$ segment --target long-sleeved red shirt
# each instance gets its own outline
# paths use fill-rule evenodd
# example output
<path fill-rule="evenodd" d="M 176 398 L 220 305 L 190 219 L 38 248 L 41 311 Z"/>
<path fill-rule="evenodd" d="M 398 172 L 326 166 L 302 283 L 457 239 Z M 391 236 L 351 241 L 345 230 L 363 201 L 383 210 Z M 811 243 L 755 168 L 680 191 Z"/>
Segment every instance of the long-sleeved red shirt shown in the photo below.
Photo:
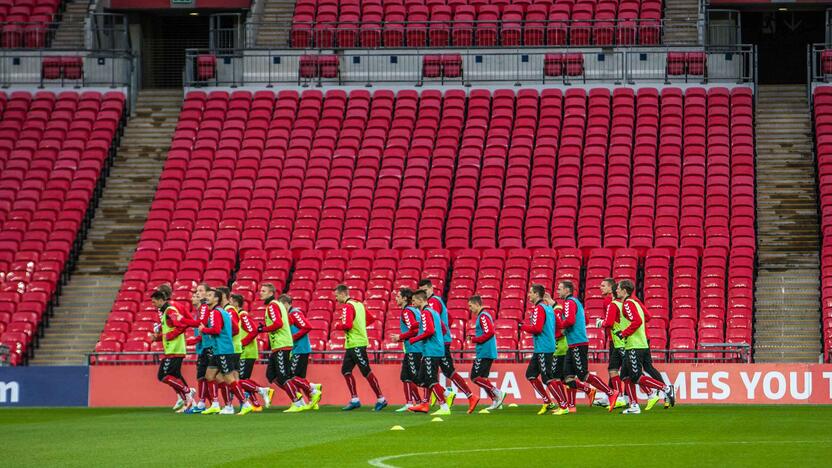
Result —
<path fill-rule="evenodd" d="M 485 314 L 479 313 L 479 323 L 483 333 L 479 336 L 475 336 L 471 338 L 471 341 L 476 344 L 480 344 L 484 343 L 493 337 L 495 333 L 495 330 L 493 322 L 489 316 Z"/>
<path fill-rule="evenodd" d="M 209 314 L 209 318 L 208 323 L 213 325 L 212 326 L 204 325 L 202 333 L 206 334 L 215 335 L 219 335 L 221 332 L 224 324 L 222 315 L 219 308 L 213 308 Z"/>
<path fill-rule="evenodd" d="M 563 329 L 565 330 L 575 325 L 577 318 L 577 305 L 571 297 L 564 300 L 563 313 Z M 582 343 L 573 343 L 569 344 L 570 348 L 583 345 L 588 344 L 588 342 L 584 342 Z"/>
<path fill-rule="evenodd" d="M 555 324 L 555 336 L 557 340 L 563 337 L 564 330 L 563 323 L 563 307 L 559 304 L 556 303 L 553 307 L 554 308 Z"/>
<path fill-rule="evenodd" d="M 185 319 L 176 307 L 166 303 L 161 307 L 160 312 L 167 312 L 166 320 L 167 326 L 173 328 L 173 329 L 164 336 L 167 341 L 171 341 L 183 333 L 189 326 L 185 323 Z"/>
<path fill-rule="evenodd" d="M 428 339 L 435 334 L 435 324 L 433 318 L 433 314 L 425 312 L 425 309 L 421 309 L 420 313 L 424 330 L 422 333 L 410 338 L 410 343 L 413 344 Z"/>
<path fill-rule="evenodd" d="M 250 344 L 254 340 L 256 339 L 258 334 L 257 327 L 254 323 L 249 317 L 247 311 L 241 309 L 239 316 L 241 329 L 246 333 L 242 338 L 241 342 L 244 347 Z"/>
<path fill-rule="evenodd" d="M 228 305 L 225 309 L 229 314 L 231 318 L 232 336 L 236 336 L 239 331 L 239 313 L 235 306 Z"/>
<path fill-rule="evenodd" d="M 645 323 L 637 312 L 636 307 L 633 303 L 638 304 L 645 313 L 645 320 L 647 316 L 645 306 L 634 296 L 632 296 L 623 302 L 623 314 L 630 322 L 629 326 L 621 332 L 624 337 L 628 337 L 637 331 Z"/>
<path fill-rule="evenodd" d="M 311 326 L 301 311 L 297 308 L 292 308 L 289 313 L 289 321 L 291 325 L 295 326 L 298 330 L 296 333 L 292 335 L 293 341 L 298 341 L 304 336 L 311 330 Z"/>
<path fill-rule="evenodd" d="M 348 298 L 348 301 L 340 305 L 340 311 L 337 316 L 334 326 L 335 329 L 344 331 L 352 329 L 355 316 L 355 308 L 351 302 L 358 302 Z M 368 325 L 375 321 L 375 317 L 365 309 L 365 325 Z"/>
<path fill-rule="evenodd" d="M 534 305 L 534 306 L 530 312 L 527 322 L 522 324 L 522 331 L 534 335 L 541 334 L 546 320 L 546 314 L 541 300 Z"/>
<path fill-rule="evenodd" d="M 194 308 L 194 315 L 186 317 L 186 322 L 188 326 L 194 327 L 198 327 L 199 325 L 203 325 L 207 326 L 207 322 L 209 309 L 208 305 L 202 302 L 200 305 Z"/>
<path fill-rule="evenodd" d="M 613 302 L 612 295 L 604 295 L 604 303 L 605 317 L 602 323 L 602 328 L 604 328 L 609 338 L 612 339 L 612 328 L 619 320 L 619 309 Z"/>
<path fill-rule="evenodd" d="M 399 342 L 404 342 L 402 341 L 408 340 L 418 334 L 418 327 L 419 329 L 416 313 L 408 307 L 406 307 L 401 310 L 401 318 L 402 320 L 408 328 L 407 332 L 401 334 L 399 338 Z"/>
<path fill-rule="evenodd" d="M 268 326 L 264 326 L 262 331 L 267 332 L 274 332 L 283 327 L 282 316 L 277 302 L 271 298 L 266 301 L 267 304 L 266 313 L 272 322 L 272 324 Z"/>

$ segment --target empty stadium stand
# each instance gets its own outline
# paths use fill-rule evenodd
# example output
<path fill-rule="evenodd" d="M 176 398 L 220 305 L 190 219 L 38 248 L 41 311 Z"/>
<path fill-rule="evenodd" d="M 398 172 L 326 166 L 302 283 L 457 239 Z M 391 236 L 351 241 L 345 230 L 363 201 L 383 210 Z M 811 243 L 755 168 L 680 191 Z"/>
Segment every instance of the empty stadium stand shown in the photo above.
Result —
<path fill-rule="evenodd" d="M 820 277 L 822 298 L 821 310 L 822 318 L 822 333 L 824 348 L 825 362 L 832 362 L 832 306 L 832 259 L 832 187 L 829 182 L 832 178 L 832 148 L 830 144 L 832 133 L 832 87 L 822 86 L 814 89 L 814 116 L 817 156 L 822 240 L 821 261 L 821 273 Z"/>
<path fill-rule="evenodd" d="M 738 88 L 542 90 L 348 91 L 192 91 L 186 96 L 168 158 L 142 235 L 96 351 L 148 351 L 147 332 L 157 315 L 147 300 L 147 291 L 166 281 L 174 284 L 174 299 L 188 302 L 194 282 L 230 283 L 251 302 L 260 283 L 269 281 L 292 294 L 316 319 L 316 349 L 339 349 L 338 334 L 329 335 L 332 287 L 346 281 L 378 319 L 372 331 L 375 348 L 386 346 L 391 289 L 428 275 L 447 290 L 460 349 L 468 322 L 461 299 L 477 290 L 498 310 L 501 325 L 523 318 L 522 296 L 529 281 L 542 281 L 550 288 L 559 277 L 577 282 L 591 314 L 599 314 L 597 285 L 607 274 L 634 279 L 657 320 L 650 329 L 654 347 L 688 351 L 677 359 L 692 358 L 704 344 L 723 342 L 751 343 L 755 246 L 753 98 L 750 88 Z M 515 325 L 500 328 L 502 349 L 523 344 Z M 593 347 L 603 347 L 603 335 L 594 332 Z"/>
<path fill-rule="evenodd" d="M 92 212 L 103 185 L 103 175 L 111 162 L 114 138 L 118 136 L 124 117 L 125 95 L 120 92 L 39 92 L 33 94 L 20 91 L 0 94 L 0 203 L 0 317 L 0 341 L 12 349 L 12 363 L 24 363 L 42 332 L 44 324 L 77 257 L 81 242 L 89 227 Z"/>

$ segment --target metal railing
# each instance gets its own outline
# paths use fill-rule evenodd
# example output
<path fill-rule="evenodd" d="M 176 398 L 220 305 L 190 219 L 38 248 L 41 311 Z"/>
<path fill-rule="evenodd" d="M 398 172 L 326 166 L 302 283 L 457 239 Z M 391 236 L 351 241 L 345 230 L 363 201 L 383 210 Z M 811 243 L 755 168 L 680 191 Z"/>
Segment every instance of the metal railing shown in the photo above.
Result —
<path fill-rule="evenodd" d="M 827 62 L 824 64 L 823 56 L 825 51 L 832 50 L 832 46 L 825 44 L 812 44 L 807 47 L 807 63 L 809 87 L 811 88 L 812 83 L 825 83 L 832 82 L 832 56 L 832 52 L 827 53 Z"/>
<path fill-rule="evenodd" d="M 204 86 L 343 85 L 371 86 L 381 83 L 394 83 L 406 85 L 421 85 L 434 83 L 467 85 L 496 83 L 505 84 L 565 84 L 601 82 L 618 84 L 643 82 L 688 83 L 728 82 L 733 83 L 752 83 L 755 77 L 755 55 L 753 46 L 711 47 L 706 50 L 706 66 L 701 74 L 690 74 L 667 68 L 667 54 L 678 49 L 658 48 L 622 50 L 599 49 L 582 51 L 573 49 L 568 52 L 580 57 L 581 65 L 563 73 L 551 73 L 551 68 L 545 65 L 551 61 L 552 52 L 544 49 L 528 49 L 511 51 L 466 49 L 434 50 L 349 50 L 337 55 L 295 50 L 245 50 L 225 51 L 215 54 L 217 61 L 215 75 L 197 75 L 196 57 L 213 53 L 208 50 L 186 50 L 185 87 Z M 456 77 L 425 78 L 423 72 L 424 57 L 436 54 L 451 54 L 460 56 L 461 69 Z M 325 78 L 321 76 L 301 77 L 301 58 L 310 55 L 337 57 L 337 72 L 333 77 Z"/>
<path fill-rule="evenodd" d="M 744 343 L 737 344 L 719 343 L 717 344 L 702 344 L 701 348 L 680 350 L 662 349 L 652 349 L 651 353 L 655 361 L 674 363 L 751 363 L 751 346 Z M 88 365 L 149 364 L 158 364 L 164 356 L 164 352 L 94 352 L 87 355 Z M 497 362 L 518 363 L 528 362 L 533 353 L 533 349 L 504 349 L 498 351 Z M 404 352 L 391 350 L 378 350 L 368 349 L 367 353 L 373 363 L 399 363 Z M 325 363 L 335 363 L 341 361 L 344 351 L 314 351 L 309 355 L 314 362 Z M 605 349 L 594 350 L 590 348 L 589 357 L 591 363 L 608 363 L 609 350 Z M 472 350 L 452 350 L 453 358 L 464 362 L 473 360 L 476 352 Z M 264 363 L 268 362 L 269 351 L 262 351 L 258 362 Z M 195 355 L 188 355 L 184 362 L 196 362 Z"/>
<path fill-rule="evenodd" d="M 693 43 L 668 43 L 676 34 L 683 35 L 693 31 L 697 39 L 704 26 L 701 21 L 675 21 L 666 19 L 555 20 L 521 21 L 452 21 L 354 22 L 294 22 L 288 23 L 249 21 L 245 26 L 246 48 L 346 49 L 351 48 L 413 48 L 458 46 L 487 48 L 529 46 L 584 47 L 594 45 L 601 46 L 668 45 L 697 45 L 698 41 Z"/>
<path fill-rule="evenodd" d="M 129 37 L 129 32 L 127 16 L 123 14 L 107 13 L 93 13 L 88 16 L 87 20 L 86 33 L 87 37 L 86 44 L 90 49 L 127 51 L 131 50 L 131 45 Z"/>
<path fill-rule="evenodd" d="M 706 42 L 707 45 L 718 46 L 732 46 L 742 43 L 741 34 L 741 17 L 738 11 L 734 10 L 727 10 L 713 9 L 708 11 L 708 20 Z"/>
<path fill-rule="evenodd" d="M 131 88 L 132 55 L 127 52 L 111 51 L 58 50 L 54 49 L 40 50 L 6 50 L 0 49 L 0 87 L 19 86 L 56 87 L 109 87 L 113 88 L 126 87 Z M 79 78 L 69 78 L 62 76 L 50 79 L 44 76 L 44 60 L 76 56 L 82 57 L 82 72 Z"/>

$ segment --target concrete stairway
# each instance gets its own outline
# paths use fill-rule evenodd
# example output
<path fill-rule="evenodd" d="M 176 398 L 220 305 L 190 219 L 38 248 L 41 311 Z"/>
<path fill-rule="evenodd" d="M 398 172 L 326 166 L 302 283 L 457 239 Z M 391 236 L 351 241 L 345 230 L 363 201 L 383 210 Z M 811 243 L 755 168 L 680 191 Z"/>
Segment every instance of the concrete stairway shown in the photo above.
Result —
<path fill-rule="evenodd" d="M 139 93 L 135 116 L 128 121 L 119 149 L 89 233 L 71 279 L 64 289 L 58 306 L 31 364 L 36 365 L 68 365 L 86 363 L 85 355 L 93 349 L 106 320 L 141 232 L 148 213 L 176 124 L 183 95 L 181 90 L 146 90 Z"/>
<path fill-rule="evenodd" d="M 699 0 L 666 0 L 664 10 L 665 27 L 663 37 L 664 44 L 681 45 L 679 44 L 692 45 L 699 44 L 697 24 L 699 17 Z"/>
<path fill-rule="evenodd" d="M 815 164 L 812 153 L 811 123 L 805 85 L 761 85 L 758 89 L 756 116 L 757 177 L 758 272 L 755 291 L 756 302 L 755 323 L 755 360 L 759 362 L 816 362 L 821 352 L 820 321 L 819 247 L 819 228 Z"/>
<path fill-rule="evenodd" d="M 257 26 L 256 47 L 284 48 L 288 47 L 289 39 L 289 28 L 292 21 L 295 5 L 294 0 L 265 0 L 264 9 L 260 16 L 253 20 L 259 23 Z"/>
<path fill-rule="evenodd" d="M 51 46 L 54 49 L 73 49 L 84 48 L 84 34 L 85 20 L 87 16 L 89 5 L 87 1 L 78 0 L 68 2 L 61 21 L 55 33 Z"/>

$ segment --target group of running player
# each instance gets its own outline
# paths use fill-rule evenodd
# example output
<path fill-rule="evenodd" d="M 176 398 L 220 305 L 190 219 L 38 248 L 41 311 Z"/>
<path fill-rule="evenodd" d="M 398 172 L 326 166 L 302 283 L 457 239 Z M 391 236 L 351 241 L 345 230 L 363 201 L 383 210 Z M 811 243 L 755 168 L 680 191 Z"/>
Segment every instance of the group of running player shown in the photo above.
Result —
<path fill-rule="evenodd" d="M 244 298 L 223 287 L 212 288 L 206 284 L 197 285 L 190 305 L 172 302 L 170 285 L 160 285 L 150 298 L 161 314 L 155 337 L 163 342 L 164 354 L 157 377 L 176 392 L 175 412 L 211 414 L 235 414 L 232 396 L 239 400 L 242 415 L 271 405 L 273 388 L 261 386 L 250 377 L 259 354 L 257 334 L 268 332 L 270 350 L 266 378 L 284 391 L 292 403 L 284 413 L 318 409 L 323 387 L 305 379 L 311 347 L 307 333 L 311 328 L 302 311 L 292 306 L 292 298 L 285 293 L 278 296 L 272 283 L 262 284 L 258 295 L 267 307 L 262 322 L 253 320 L 243 308 Z M 633 294 L 633 282 L 605 279 L 600 286 L 605 298 L 606 315 L 595 324 L 607 331 L 610 351 L 608 384 L 588 371 L 589 346 L 584 309 L 570 281 L 558 282 L 558 300 L 554 300 L 541 284 L 531 284 L 527 296 L 532 309 L 519 328 L 533 337 L 534 350 L 525 375 L 544 403 L 538 414 L 564 415 L 575 411 L 575 399 L 578 389 L 584 391 L 592 403 L 610 408 L 626 407 L 624 414 L 640 413 L 636 384 L 648 394 L 648 410 L 664 395 L 666 407 L 675 405 L 674 387 L 665 384 L 652 363 L 645 328 L 649 316 L 643 304 Z M 451 349 L 453 339 L 445 303 L 434 291 L 432 282 L 428 278 L 418 282 L 418 289 L 400 288 L 394 298 L 401 309 L 400 332 L 389 337 L 403 344 L 401 379 L 407 404 L 396 411 L 427 413 L 435 402 L 440 406 L 432 415 L 449 415 L 456 395 L 452 387 L 439 384 L 439 371 L 468 398 L 468 414 L 475 411 L 480 399 L 455 369 Z M 352 398 L 342 410 L 353 410 L 361 407 L 353 371 L 357 366 L 377 397 L 373 410 L 380 411 L 388 405 L 369 363 L 367 325 L 374 320 L 360 302 L 350 297 L 348 286 L 338 285 L 333 292 L 337 303 L 333 329 L 344 331 L 344 355 L 341 371 Z M 475 333 L 467 339 L 475 345 L 476 354 L 469 378 L 491 398 L 492 404 L 478 412 L 486 413 L 502 407 L 505 394 L 488 379 L 493 361 L 497 358 L 494 311 L 487 310 L 480 295 L 468 299 L 468 308 L 475 318 Z M 180 371 L 187 344 L 196 346 L 198 390 L 190 389 Z M 186 337 L 186 330 L 194 327 L 194 336 Z M 595 399 L 597 389 L 606 396 Z"/>

